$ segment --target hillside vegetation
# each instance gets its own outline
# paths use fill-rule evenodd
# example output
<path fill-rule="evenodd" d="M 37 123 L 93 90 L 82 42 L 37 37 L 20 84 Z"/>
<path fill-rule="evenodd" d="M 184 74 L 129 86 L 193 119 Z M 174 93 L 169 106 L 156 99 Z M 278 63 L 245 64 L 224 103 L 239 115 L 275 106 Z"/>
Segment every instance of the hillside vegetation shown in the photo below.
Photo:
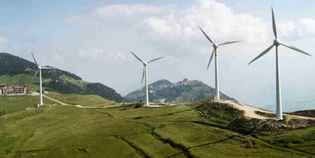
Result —
<path fill-rule="evenodd" d="M 98 95 L 106 99 L 117 101 L 122 101 L 123 98 L 113 89 L 100 83 L 90 83 L 81 79 L 80 77 L 72 73 L 58 69 L 43 70 L 43 84 L 46 89 L 52 91 L 57 91 L 62 93 L 66 93 L 87 94 Z M 16 84 L 27 85 L 31 86 L 33 90 L 37 89 L 39 81 L 38 76 L 34 76 L 35 72 L 37 69 L 35 64 L 29 61 L 19 57 L 12 55 L 8 53 L 0 53 L 0 84 Z"/>
<path fill-rule="evenodd" d="M 0 116 L 3 115 L 20 111 L 24 111 L 27 108 L 36 108 L 38 103 L 39 103 L 39 97 L 37 96 L 12 96 L 8 97 L 0 97 Z M 44 102 L 50 104 L 54 103 L 45 99 L 44 99 Z"/>
<path fill-rule="evenodd" d="M 309 127 L 289 130 L 283 129 L 269 132 L 255 133 L 243 133 L 230 128 L 232 122 L 242 117 L 242 112 L 228 107 L 223 104 L 206 103 L 186 105 L 158 108 L 148 108 L 128 106 L 122 106 L 107 108 L 78 108 L 74 106 L 47 105 L 39 112 L 35 112 L 31 110 L 20 111 L 0 116 L 0 158 L 7 158 L 83 158 L 87 157 L 100 158 L 106 157 L 111 158 L 119 158 L 123 157 L 134 158 L 162 158 L 171 157 L 180 158 L 245 157 L 259 157 L 263 158 L 270 157 L 315 157 L 314 149 L 315 143 L 315 127 Z M 29 103 L 16 102 L 16 104 L 27 104 Z"/>
<path fill-rule="evenodd" d="M 154 82 L 153 83 L 149 85 L 150 100 L 154 102 L 160 102 L 183 103 L 187 103 L 205 100 L 209 98 L 209 96 L 215 96 L 215 89 L 200 81 L 184 79 L 183 81 L 180 81 L 176 83 L 173 83 L 167 80 L 161 80 Z M 128 94 L 124 97 L 126 101 L 133 102 L 137 102 L 142 101 L 144 100 L 145 92 L 143 88 L 132 92 Z M 234 100 L 234 99 L 222 93 L 221 92 L 221 97 L 224 99 Z"/>
<path fill-rule="evenodd" d="M 115 102 L 108 100 L 96 95 L 91 95 L 73 94 L 63 94 L 55 92 L 48 92 L 50 93 L 46 94 L 48 96 L 58 100 L 66 104 L 73 105 L 89 106 L 93 106 L 93 107 L 97 106 L 99 107 L 108 105 L 115 104 Z"/>

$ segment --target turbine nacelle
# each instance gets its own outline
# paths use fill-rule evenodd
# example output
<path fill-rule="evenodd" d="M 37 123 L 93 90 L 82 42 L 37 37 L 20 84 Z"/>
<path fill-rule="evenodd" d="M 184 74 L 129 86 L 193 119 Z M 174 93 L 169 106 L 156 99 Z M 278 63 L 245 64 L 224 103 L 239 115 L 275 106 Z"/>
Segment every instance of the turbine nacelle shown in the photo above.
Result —
<path fill-rule="evenodd" d="M 202 33 L 208 40 L 212 46 L 213 48 L 213 50 L 210 57 L 208 62 L 207 69 L 208 69 L 211 63 L 214 56 L 217 56 L 217 49 L 222 46 L 228 45 L 236 43 L 238 43 L 241 41 L 230 41 L 224 42 L 217 44 L 213 41 L 207 33 L 199 26 L 199 28 Z"/>
<path fill-rule="evenodd" d="M 134 53 L 135 52 L 130 51 L 130 52 L 137 60 L 141 62 L 143 66 L 143 70 L 141 82 L 143 82 L 143 81 L 145 78 L 146 68 L 149 64 L 159 60 L 165 57 L 162 57 L 154 58 L 148 61 L 145 61 L 143 60 Z"/>
<path fill-rule="evenodd" d="M 143 66 L 148 66 L 149 65 L 149 61 L 143 61 L 143 63 L 141 62 Z"/>
<path fill-rule="evenodd" d="M 277 46 L 281 45 L 281 44 L 278 39 L 276 39 L 273 41 L 273 45 Z"/>

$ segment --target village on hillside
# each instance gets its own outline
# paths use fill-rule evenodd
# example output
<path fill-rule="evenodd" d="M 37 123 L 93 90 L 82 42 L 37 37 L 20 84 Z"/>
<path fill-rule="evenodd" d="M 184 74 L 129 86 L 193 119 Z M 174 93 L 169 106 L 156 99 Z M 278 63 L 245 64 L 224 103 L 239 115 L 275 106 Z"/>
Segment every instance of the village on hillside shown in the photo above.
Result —
<path fill-rule="evenodd" d="M 8 85 L 0 84 L 0 96 L 13 96 L 26 95 L 31 93 L 30 87 L 26 85 Z"/>

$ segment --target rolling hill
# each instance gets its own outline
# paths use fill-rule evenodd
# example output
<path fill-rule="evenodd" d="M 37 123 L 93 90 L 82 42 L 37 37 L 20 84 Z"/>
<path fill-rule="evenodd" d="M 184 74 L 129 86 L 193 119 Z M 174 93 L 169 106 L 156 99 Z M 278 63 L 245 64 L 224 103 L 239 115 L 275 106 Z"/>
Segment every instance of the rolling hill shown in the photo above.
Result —
<path fill-rule="evenodd" d="M 215 91 L 200 81 L 185 80 L 177 83 L 172 83 L 166 80 L 161 80 L 150 85 L 154 101 L 179 102 L 187 102 L 184 104 L 154 108 L 137 106 L 137 104 L 125 104 L 113 102 L 96 95 L 94 91 L 102 91 L 107 92 L 103 85 L 98 84 L 88 87 L 89 83 L 77 76 L 68 72 L 60 70 L 53 70 L 44 73 L 45 84 L 51 91 L 45 94 L 45 105 L 39 109 L 35 108 L 38 101 L 38 96 L 22 96 L 0 97 L 0 158 L 101 158 L 105 157 L 112 158 L 213 158 L 240 157 L 275 158 L 290 157 L 294 158 L 315 157 L 315 119 L 313 115 L 314 111 L 302 111 L 285 115 L 285 121 L 277 121 L 273 119 L 274 115 L 264 110 L 239 104 L 233 101 L 216 102 L 207 100 L 209 94 Z M 34 81 L 31 62 L 8 54 L 1 54 L 0 63 L 4 66 L 16 63 L 17 69 L 2 69 L 0 79 L 2 83 L 32 84 L 34 89 L 38 88 Z M 223 94 L 225 99 L 234 100 Z M 207 101 L 196 102 L 199 100 Z"/>
<path fill-rule="evenodd" d="M 17 111 L 0 116 L 0 158 L 63 158 L 86 157 L 101 158 L 105 157 L 112 158 L 166 158 L 170 157 L 181 158 L 243 157 L 272 158 L 293 157 L 291 158 L 314 157 L 315 135 L 315 130 L 314 126 L 291 128 L 284 127 L 253 132 L 252 127 L 259 127 L 266 124 L 266 121 L 259 122 L 244 118 L 243 112 L 236 109 L 224 103 L 206 102 L 159 108 L 148 108 L 119 105 L 100 108 L 80 108 L 76 106 L 51 103 L 43 107 L 40 112 L 30 109 Z M 17 105 L 27 105 L 29 102 L 13 102 Z M 73 101 L 73 96 L 64 96 L 65 100 Z M 77 95 L 75 100 L 86 100 L 87 98 L 80 99 Z M 242 121 L 242 129 L 237 128 Z M 280 122 L 276 124 L 284 124 Z"/>
<path fill-rule="evenodd" d="M 208 99 L 210 95 L 211 96 L 215 96 L 215 89 L 211 87 L 200 81 L 195 80 L 191 80 L 185 79 L 176 83 L 173 83 L 167 80 L 163 79 L 155 82 L 149 85 L 150 100 L 154 102 L 168 102 L 172 103 L 179 102 L 194 102 Z M 145 93 L 144 88 L 131 92 L 124 97 L 126 101 L 133 102 L 138 102 L 143 100 Z M 221 93 L 222 99 L 236 100 L 231 97 L 228 96 L 223 93 Z"/>
<path fill-rule="evenodd" d="M 82 78 L 72 73 L 63 70 L 57 69 L 53 69 L 49 70 L 43 70 L 43 83 L 44 87 L 48 90 L 55 91 L 63 93 L 88 94 L 93 94 L 98 95 L 107 99 L 115 101 L 122 101 L 123 98 L 113 89 L 100 83 L 90 83 L 86 81 L 82 80 Z M 34 73 L 36 70 L 36 65 L 28 60 L 18 57 L 8 53 L 0 53 L 0 84 L 24 84 L 31 85 L 35 90 L 39 82 L 37 77 L 34 77 Z"/>

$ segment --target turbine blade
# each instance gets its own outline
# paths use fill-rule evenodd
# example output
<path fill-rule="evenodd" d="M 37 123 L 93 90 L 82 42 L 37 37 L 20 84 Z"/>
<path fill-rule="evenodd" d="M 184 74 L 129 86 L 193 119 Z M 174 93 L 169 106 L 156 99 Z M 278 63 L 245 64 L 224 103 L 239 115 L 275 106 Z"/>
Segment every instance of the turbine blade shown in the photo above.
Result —
<path fill-rule="evenodd" d="M 200 30 L 203 34 L 210 42 L 211 44 L 215 45 L 215 43 L 213 41 L 205 32 L 200 26 L 199 28 Z"/>
<path fill-rule="evenodd" d="M 37 65 L 35 66 L 39 66 L 39 65 L 33 53 L 31 53 L 33 59 L 35 64 Z"/>
<path fill-rule="evenodd" d="M 274 44 L 272 45 L 265 50 L 251 61 L 250 60 L 249 65 L 264 55 L 270 51 L 274 46 Z"/>
<path fill-rule="evenodd" d="M 279 44 L 288 48 L 296 51 L 308 56 L 310 56 L 312 55 L 300 49 L 293 46 L 289 46 L 285 44 L 281 43 Z"/>
<path fill-rule="evenodd" d="M 144 64 L 146 63 L 133 52 L 131 51 L 129 52 L 138 60 Z"/>
<path fill-rule="evenodd" d="M 34 75 L 33 78 L 36 78 L 39 72 L 40 71 L 34 71 Z"/>
<path fill-rule="evenodd" d="M 217 45 L 220 46 L 232 44 L 242 42 L 240 41 L 227 41 L 229 42 L 224 42 L 220 44 Z"/>
<path fill-rule="evenodd" d="M 215 49 L 214 48 L 208 62 L 207 69 L 209 69 L 209 67 L 212 61 L 213 57 L 215 53 Z"/>
<path fill-rule="evenodd" d="M 43 69 L 55 69 L 57 68 L 47 65 L 45 66 L 40 67 Z"/>
<path fill-rule="evenodd" d="M 165 58 L 163 57 L 157 57 L 159 58 L 155 58 L 147 62 L 150 63 L 151 63 L 159 60 Z"/>
<path fill-rule="evenodd" d="M 142 78 L 141 79 L 141 83 L 143 83 L 145 76 L 145 71 L 146 71 L 145 67 L 143 67 Z"/>
<path fill-rule="evenodd" d="M 271 8 L 272 12 L 272 22 L 273 32 L 276 39 L 277 39 L 278 35 L 277 37 L 277 29 L 276 25 L 274 12 L 273 8 Z"/>

